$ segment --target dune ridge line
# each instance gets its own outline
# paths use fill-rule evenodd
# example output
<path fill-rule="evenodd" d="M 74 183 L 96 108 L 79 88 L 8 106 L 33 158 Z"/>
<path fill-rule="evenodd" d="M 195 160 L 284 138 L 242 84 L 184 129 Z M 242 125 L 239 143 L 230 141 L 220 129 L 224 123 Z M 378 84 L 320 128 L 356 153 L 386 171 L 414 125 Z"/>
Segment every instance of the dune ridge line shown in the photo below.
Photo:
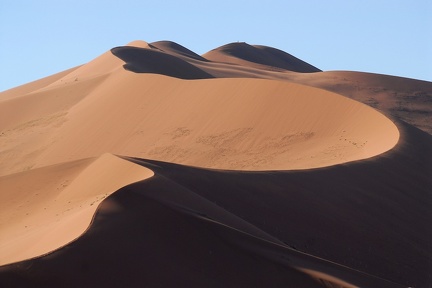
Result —
<path fill-rule="evenodd" d="M 63 177 L 62 181 L 59 186 L 46 183 L 36 191 L 32 189 L 33 181 L 38 181 L 37 177 L 38 170 L 43 169 L 45 173 L 55 175 L 56 171 L 49 170 L 60 170 L 68 165 L 67 163 L 57 166 L 37 169 L 33 171 L 0 178 L 1 187 L 6 190 L 0 195 L 3 201 L 1 208 L 2 221 L 0 239 L 0 266 L 45 254 L 65 245 L 78 237 L 87 229 L 100 202 L 114 192 L 121 188 L 134 182 L 146 179 L 154 175 L 151 170 L 110 154 L 105 154 L 95 159 L 85 161 L 86 166 L 78 165 L 78 172 L 71 169 L 65 169 L 64 174 L 59 173 L 54 177 Z M 14 184 L 17 180 L 29 184 L 18 187 Z M 19 193 L 26 194 L 27 198 L 19 197 Z"/>

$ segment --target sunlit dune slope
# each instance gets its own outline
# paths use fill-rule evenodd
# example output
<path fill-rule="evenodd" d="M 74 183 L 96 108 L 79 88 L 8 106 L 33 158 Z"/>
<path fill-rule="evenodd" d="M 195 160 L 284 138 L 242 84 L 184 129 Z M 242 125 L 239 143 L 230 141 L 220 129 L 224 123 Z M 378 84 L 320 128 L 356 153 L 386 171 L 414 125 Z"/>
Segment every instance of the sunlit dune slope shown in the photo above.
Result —
<path fill-rule="evenodd" d="M 87 228 L 99 203 L 105 198 L 120 188 L 134 182 L 145 179 L 153 175 L 152 171 L 109 154 L 104 154 L 100 158 L 75 161 L 42 168 L 7 176 L 0 177 L 0 186 L 2 190 L 0 196 L 0 265 L 39 256 L 59 248 L 80 236 Z"/>
<path fill-rule="evenodd" d="M 21 96 L 34 91 L 40 88 L 46 87 L 48 85 L 67 75 L 78 68 L 78 67 L 71 68 L 61 72 L 33 81 L 23 85 L 18 86 L 0 93 L 0 101 L 6 100 L 12 98 Z"/>
<path fill-rule="evenodd" d="M 187 81 L 154 74 L 138 74 L 122 70 L 117 70 L 101 83 L 95 83 L 95 88 L 68 109 L 52 109 L 64 112 L 55 116 L 44 115 L 6 130 L 0 140 L 4 143 L 22 142 L 36 131 L 31 145 L 24 146 L 27 153 L 18 156 L 11 150 L 2 153 L 2 175 L 6 174 L 13 167 L 15 172 L 30 167 L 38 167 L 111 153 L 173 162 L 210 168 L 256 170 L 303 169 L 327 166 L 371 157 L 391 149 L 398 142 L 399 134 L 395 125 L 383 115 L 360 103 L 326 91 L 286 82 L 254 79 L 215 79 Z M 58 88 L 56 95 L 64 93 L 62 88 Z"/>

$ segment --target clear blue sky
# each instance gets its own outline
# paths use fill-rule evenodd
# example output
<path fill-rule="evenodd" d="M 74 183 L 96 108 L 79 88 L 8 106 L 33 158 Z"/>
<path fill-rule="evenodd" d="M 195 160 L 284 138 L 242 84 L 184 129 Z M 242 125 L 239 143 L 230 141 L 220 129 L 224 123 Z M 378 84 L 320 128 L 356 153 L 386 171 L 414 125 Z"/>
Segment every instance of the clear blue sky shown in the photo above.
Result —
<path fill-rule="evenodd" d="M 148 1 L 144 0 L 73 0 L 0 0 L 0 91 L 26 83 L 87 62 L 113 47 L 122 45 L 138 39 L 150 42 L 161 40 L 172 40 L 200 54 L 227 43 L 239 41 L 270 46 L 283 50 L 323 70 L 352 70 L 387 74 L 432 81 L 432 0 L 336 0 L 269 0 L 265 1 L 181 0 Z"/>

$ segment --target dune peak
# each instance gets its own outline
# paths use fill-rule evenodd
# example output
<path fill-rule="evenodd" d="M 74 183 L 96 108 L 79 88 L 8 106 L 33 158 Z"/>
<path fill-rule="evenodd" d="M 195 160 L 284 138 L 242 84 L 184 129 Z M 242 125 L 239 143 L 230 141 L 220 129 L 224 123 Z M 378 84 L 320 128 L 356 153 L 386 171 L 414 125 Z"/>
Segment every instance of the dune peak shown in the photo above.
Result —
<path fill-rule="evenodd" d="M 251 45 L 245 42 L 234 42 L 222 46 L 212 50 L 203 55 L 203 57 L 209 60 L 243 65 L 270 70 L 283 70 L 306 73 L 320 72 L 321 70 L 281 50 L 267 46 L 257 45 Z"/>
<path fill-rule="evenodd" d="M 130 42 L 124 46 L 129 46 L 141 48 L 151 48 L 148 42 L 141 40 L 135 40 L 131 42 Z"/>

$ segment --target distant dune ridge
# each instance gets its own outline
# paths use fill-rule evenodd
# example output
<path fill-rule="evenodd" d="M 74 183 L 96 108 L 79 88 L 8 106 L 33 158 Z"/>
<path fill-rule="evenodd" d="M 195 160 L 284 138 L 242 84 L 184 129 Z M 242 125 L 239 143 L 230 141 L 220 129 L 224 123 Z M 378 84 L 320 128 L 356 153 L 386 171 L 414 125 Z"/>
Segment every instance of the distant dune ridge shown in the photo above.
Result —
<path fill-rule="evenodd" d="M 227 44 L 200 55 L 172 41 L 145 42 L 134 41 L 124 46 L 115 47 L 88 63 L 0 93 L 0 266 L 0 287 L 432 287 L 432 225 L 432 82 L 352 71 L 323 71 L 283 51 L 270 47 L 239 42 Z"/>
<path fill-rule="evenodd" d="M 307 73 L 316 72 L 320 72 L 321 70 L 283 51 L 270 47 L 259 45 L 252 45 L 242 42 L 237 43 L 231 43 L 215 49 L 203 55 L 203 57 L 209 60 L 219 62 L 233 63 L 246 66 L 268 70 L 284 70 Z"/>

